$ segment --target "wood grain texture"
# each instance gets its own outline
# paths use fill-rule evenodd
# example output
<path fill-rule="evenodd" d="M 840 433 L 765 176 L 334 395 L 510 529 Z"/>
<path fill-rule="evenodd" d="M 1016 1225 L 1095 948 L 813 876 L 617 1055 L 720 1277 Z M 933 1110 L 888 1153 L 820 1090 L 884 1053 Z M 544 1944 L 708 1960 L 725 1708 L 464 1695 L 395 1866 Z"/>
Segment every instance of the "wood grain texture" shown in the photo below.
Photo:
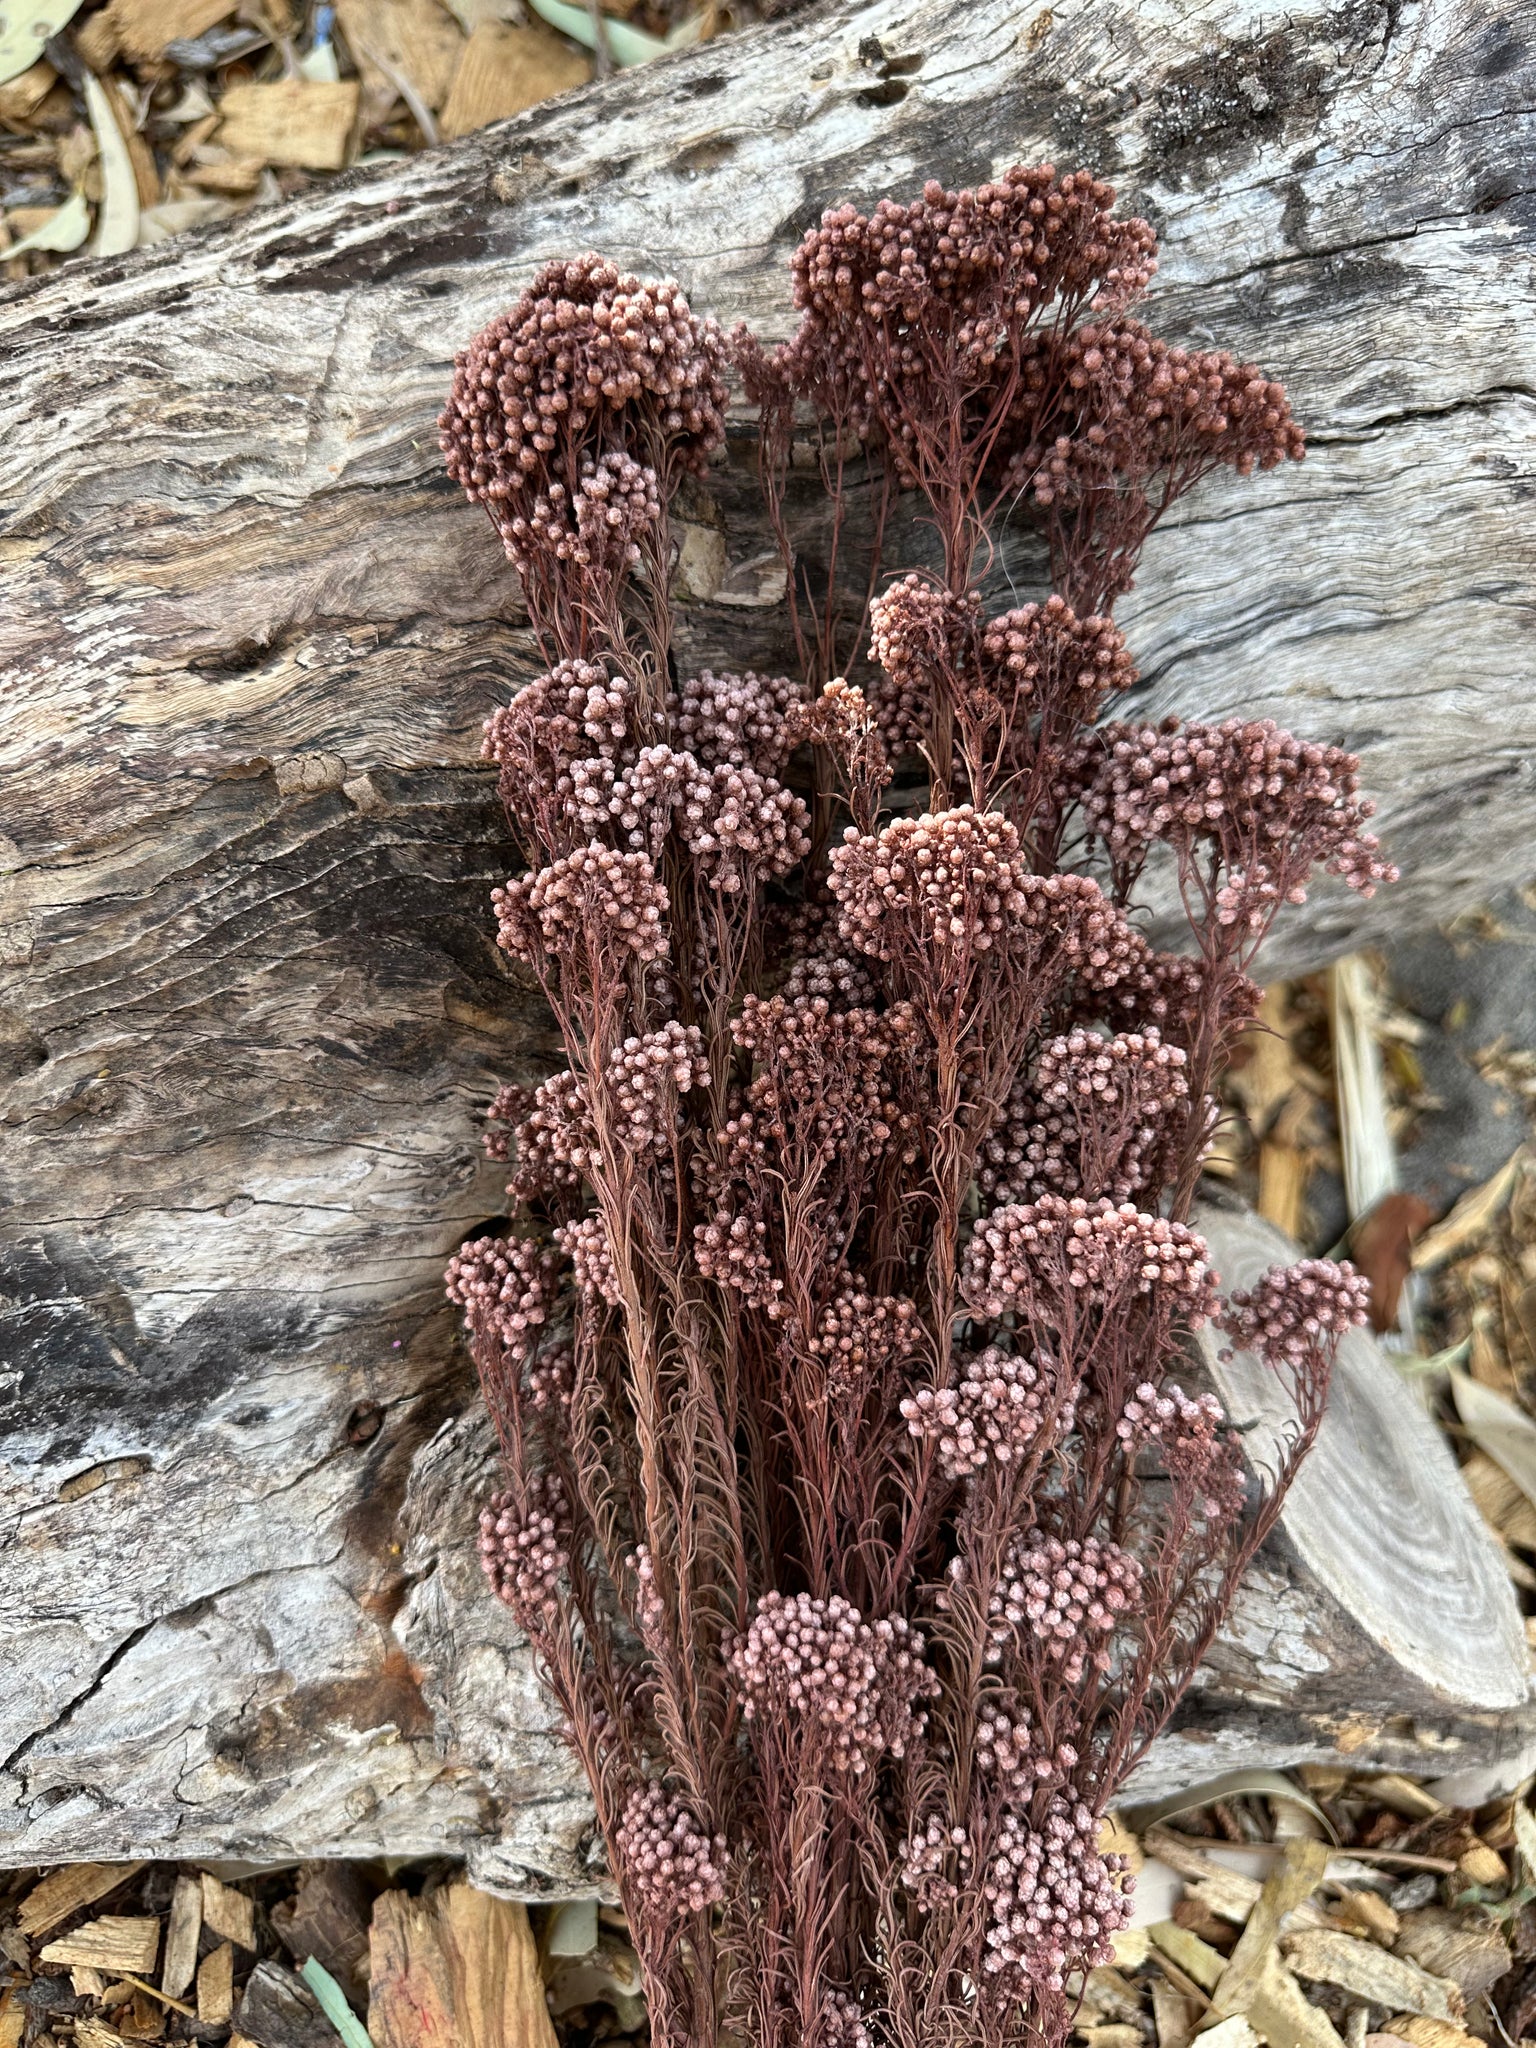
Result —
<path fill-rule="evenodd" d="M 534 1004 L 491 945 L 487 895 L 510 856 L 477 751 L 481 718 L 533 664 L 516 588 L 485 522 L 439 476 L 433 424 L 454 352 L 544 257 L 596 243 L 640 269 L 676 271 L 703 307 L 784 329 L 783 256 L 823 203 L 1046 156 L 1101 167 L 1164 234 L 1159 324 L 1252 353 L 1287 379 L 1313 445 L 1303 469 L 1201 493 L 1155 541 L 1124 619 L 1144 667 L 1147 710 L 1264 710 L 1362 749 L 1408 882 L 1367 909 L 1323 895 L 1290 925 L 1289 960 L 1437 914 L 1530 869 L 1536 798 L 1532 664 L 1533 61 L 1529 18 L 1456 0 L 1304 0 L 1296 8 L 1078 0 L 1024 13 L 999 0 L 837 5 L 628 74 L 489 131 L 206 234 L 32 281 L 2 298 L 0 1056 L 5 1201 L 0 1741 L 0 1859 L 222 1854 L 280 1857 L 463 1847 L 484 1880 L 531 1892 L 590 1880 L 590 1820 L 515 1631 L 475 1586 L 469 1534 L 486 1452 L 437 1279 L 447 1249 L 501 1204 L 472 1116 L 498 1079 L 538 1074 L 549 1044 Z M 684 655 L 770 658 L 782 632 L 742 434 L 691 502 Z M 1304 1735 L 1276 1677 L 1246 1720 L 1229 1698 L 1205 1734 L 1218 1751 Z M 1276 1643 L 1309 1642 L 1289 1568 L 1276 1567 Z M 1311 1649 L 1292 1664 L 1293 1704 L 1315 1691 Z"/>

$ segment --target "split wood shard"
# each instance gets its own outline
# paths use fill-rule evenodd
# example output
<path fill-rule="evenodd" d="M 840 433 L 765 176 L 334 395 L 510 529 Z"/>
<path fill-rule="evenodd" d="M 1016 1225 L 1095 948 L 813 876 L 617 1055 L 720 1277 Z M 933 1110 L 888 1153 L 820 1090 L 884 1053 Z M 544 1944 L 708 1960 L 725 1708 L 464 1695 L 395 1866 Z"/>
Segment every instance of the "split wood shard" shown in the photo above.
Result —
<path fill-rule="evenodd" d="M 105 1915 L 44 1946 L 39 1960 L 71 1966 L 86 1966 L 106 1972 L 148 1973 L 154 1968 L 159 1946 L 159 1924 L 158 1919 Z"/>
<path fill-rule="evenodd" d="M 82 1908 L 91 1905 L 147 1867 L 142 1861 L 126 1863 L 86 1863 L 67 1865 L 50 1873 L 28 1894 L 17 1913 L 18 1930 L 30 1940 L 42 1935 Z"/>
<path fill-rule="evenodd" d="M 219 2024 L 228 2022 L 233 2012 L 233 1949 L 227 1940 L 206 1957 L 198 1969 L 196 1979 L 198 2019 L 203 2024 Z"/>
<path fill-rule="evenodd" d="M 199 1936 L 203 1918 L 202 1887 L 198 1877 L 182 1875 L 176 1881 L 169 1917 L 161 1976 L 161 1987 L 169 1996 L 180 1997 L 192 1982 L 196 1971 Z"/>
<path fill-rule="evenodd" d="M 248 1896 L 204 1873 L 201 1879 L 201 1919 L 214 1934 L 250 1950 L 255 1949 L 254 1901 Z"/>

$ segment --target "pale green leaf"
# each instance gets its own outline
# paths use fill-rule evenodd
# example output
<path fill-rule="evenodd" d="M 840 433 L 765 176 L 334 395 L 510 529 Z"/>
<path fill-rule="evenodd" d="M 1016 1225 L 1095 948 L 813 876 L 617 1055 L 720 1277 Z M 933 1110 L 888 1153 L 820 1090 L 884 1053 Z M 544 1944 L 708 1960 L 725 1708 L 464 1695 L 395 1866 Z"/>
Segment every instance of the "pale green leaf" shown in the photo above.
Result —
<path fill-rule="evenodd" d="M 91 223 L 90 207 L 83 192 L 77 191 L 59 208 L 28 235 L 3 251 L 4 260 L 35 250 L 66 254 L 79 248 L 89 234 Z"/>
<path fill-rule="evenodd" d="M 42 56 L 44 43 L 59 32 L 78 10 L 82 0 L 0 0 L 0 85 L 18 76 Z"/>

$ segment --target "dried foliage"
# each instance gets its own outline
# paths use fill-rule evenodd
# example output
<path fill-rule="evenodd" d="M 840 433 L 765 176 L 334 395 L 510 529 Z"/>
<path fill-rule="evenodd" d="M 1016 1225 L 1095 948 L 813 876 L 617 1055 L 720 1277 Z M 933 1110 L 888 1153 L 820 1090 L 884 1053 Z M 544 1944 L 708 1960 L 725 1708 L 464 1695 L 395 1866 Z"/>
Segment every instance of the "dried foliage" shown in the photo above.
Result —
<path fill-rule="evenodd" d="M 503 1094 L 493 1152 L 514 1159 L 512 1236 L 466 1246 L 449 1271 L 503 1443 L 507 1482 L 482 1521 L 486 1569 L 539 1650 L 592 1785 L 662 2040 L 828 2048 L 1064 2038 L 1070 1973 L 1101 1960 L 1128 1911 L 1128 1873 L 1098 1843 L 1106 1804 L 1184 1692 L 1319 1425 L 1338 1333 L 1362 1315 L 1351 1273 L 1316 1261 L 1224 1305 L 1188 1217 L 1230 1038 L 1256 1005 L 1246 968 L 1274 915 L 1321 862 L 1366 893 L 1385 876 L 1347 756 L 1256 724 L 1154 731 L 1093 723 L 1135 673 L 1107 606 L 1163 510 L 1213 466 L 1265 467 L 1302 451 L 1280 388 L 1250 366 L 1162 345 L 1128 314 L 1154 268 L 1151 229 L 1113 216 L 1107 186 L 1040 168 L 974 191 L 827 215 L 794 259 L 800 330 L 773 352 L 694 315 L 676 286 L 645 286 L 592 257 L 553 266 L 461 358 L 441 431 L 451 472 L 486 505 L 516 560 L 552 667 L 491 721 L 486 747 L 531 871 L 496 893 L 501 944 L 540 977 L 563 1035 L 569 1070 L 530 1096 Z M 719 440 L 730 356 L 761 412 L 762 479 L 784 543 L 803 676 L 679 676 L 670 644 L 671 494 Z M 1216 1402 L 1183 1387 L 1189 1331 L 1214 1314 L 1286 1379 L 1297 1416 L 1278 1468 L 1253 1480 Z M 853 466 L 873 468 L 877 507 L 915 490 L 931 518 L 936 560 L 886 584 L 879 517 L 861 560 L 848 510 Z M 1055 593 L 990 619 L 976 590 L 1004 516 L 1032 519 L 1049 542 Z M 835 573 L 819 588 L 796 557 L 785 482 L 807 440 L 827 487 Z M 1188 956 L 1156 953 L 1133 920 L 1132 891 L 1154 843 L 1176 866 L 1191 927 Z M 900 760 L 926 781 L 927 808 L 890 808 Z M 849 681 L 871 640 L 878 678 Z"/>

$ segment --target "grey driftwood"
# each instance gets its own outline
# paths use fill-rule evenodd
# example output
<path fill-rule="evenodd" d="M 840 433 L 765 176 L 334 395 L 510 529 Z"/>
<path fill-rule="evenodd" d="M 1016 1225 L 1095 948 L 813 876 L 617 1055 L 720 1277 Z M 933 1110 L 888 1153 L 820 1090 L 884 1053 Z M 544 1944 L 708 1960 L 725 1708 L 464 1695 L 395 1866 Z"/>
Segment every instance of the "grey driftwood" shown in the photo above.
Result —
<path fill-rule="evenodd" d="M 547 1029 L 490 942 L 487 892 L 511 858 L 477 751 L 480 719 L 534 664 L 517 590 L 485 523 L 439 476 L 433 423 L 453 352 L 545 256 L 591 245 L 684 280 L 702 306 L 784 330 L 784 255 L 822 204 L 1045 157 L 1104 170 L 1164 234 L 1157 316 L 1165 331 L 1250 352 L 1286 378 L 1313 442 L 1304 468 L 1201 492 L 1155 541 L 1123 618 L 1144 667 L 1148 710 L 1261 711 L 1360 747 L 1408 881 L 1366 910 L 1323 893 L 1289 924 L 1288 961 L 1438 916 L 1535 866 L 1532 690 L 1533 20 L 1458 0 L 1304 0 L 1286 10 L 1168 1 L 871 0 L 727 39 L 216 233 L 40 279 L 4 297 L 0 1015 L 5 1203 L 0 1705 L 0 1860 L 462 1848 L 485 1878 L 531 1892 L 586 1883 L 593 1857 L 586 1810 L 515 1632 L 480 1592 L 468 1540 L 488 1454 L 437 1280 L 446 1250 L 500 1207 L 497 1173 L 476 1154 L 475 1113 L 498 1079 L 545 1070 Z M 1159 1771 L 1161 1781 L 1265 1754 L 1483 1757 L 1518 1737 L 1524 1658 L 1450 1483 L 1468 1632 L 1442 1646 L 1479 1689 L 1440 1686 L 1337 1571 L 1325 1584 L 1282 1544 Z M 770 660 L 780 639 L 776 572 L 751 509 L 750 451 L 741 437 L 688 509 L 685 652 Z M 1427 1561 L 1392 1498 L 1354 1503 L 1357 1547 L 1386 1519 L 1402 1543 L 1382 1564 L 1411 1582 Z"/>

